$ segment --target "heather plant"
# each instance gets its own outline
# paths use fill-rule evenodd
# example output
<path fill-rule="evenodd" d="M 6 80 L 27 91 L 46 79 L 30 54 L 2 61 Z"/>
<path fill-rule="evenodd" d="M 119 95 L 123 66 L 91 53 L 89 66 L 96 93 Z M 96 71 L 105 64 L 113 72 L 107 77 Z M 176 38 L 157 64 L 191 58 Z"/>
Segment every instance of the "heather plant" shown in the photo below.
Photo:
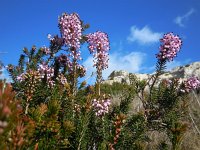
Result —
<path fill-rule="evenodd" d="M 26 130 L 31 129 L 30 126 L 27 126 L 28 120 L 29 119 L 25 117 L 22 112 L 20 101 L 15 99 L 15 94 L 12 90 L 12 88 L 10 84 L 5 82 L 7 81 L 5 80 L 0 80 L 0 149 L 11 149 L 15 150 L 19 149 L 23 149 L 27 143 L 27 135 L 28 137 Z M 31 134 L 31 132 L 28 133 Z"/>
<path fill-rule="evenodd" d="M 26 48 L 23 49 L 23 53 L 20 57 L 18 66 L 8 65 L 7 68 L 13 81 L 12 85 L 14 90 L 16 93 L 16 98 L 20 99 L 22 104 L 22 110 L 24 115 L 31 119 L 31 120 L 34 125 L 32 132 L 35 134 L 30 135 L 29 147 L 42 149 L 57 148 L 83 149 L 83 146 L 88 147 L 97 147 L 93 145 L 83 145 L 90 142 L 85 140 L 86 132 L 96 125 L 94 124 L 89 128 L 90 119 L 98 116 L 100 120 L 96 122 L 100 125 L 103 118 L 109 111 L 110 101 L 110 97 L 107 96 L 94 91 L 92 86 L 85 87 L 86 83 L 85 81 L 79 84 L 78 83 L 78 79 L 85 76 L 85 68 L 79 63 L 82 59 L 80 49 L 81 45 L 87 42 L 95 51 L 96 49 L 95 55 L 98 80 L 96 85 L 100 85 L 102 73 L 102 71 L 107 65 L 108 58 L 107 58 L 106 54 L 109 49 L 108 37 L 105 33 L 98 31 L 94 33 L 86 35 L 84 32 L 90 25 L 84 24 L 76 13 L 70 14 L 63 13 L 59 18 L 58 23 L 60 30 L 61 36 L 57 35 L 53 36 L 49 34 L 48 37 L 50 43 L 49 47 L 44 46 L 38 49 L 34 46 L 29 50 Z M 92 135 L 95 132 L 91 132 Z"/>
<path fill-rule="evenodd" d="M 183 134 L 187 127 L 187 123 L 183 122 L 182 119 L 187 112 L 187 94 L 192 90 L 198 88 L 200 84 L 198 79 L 194 77 L 185 81 L 182 83 L 177 79 L 159 81 L 159 77 L 164 70 L 168 61 L 172 61 L 180 49 L 182 42 L 180 38 L 172 33 L 165 34 L 161 41 L 160 52 L 156 55 L 157 59 L 156 72 L 148 81 L 140 81 L 130 74 L 131 85 L 118 85 L 110 87 L 107 85 L 102 85 L 102 73 L 108 66 L 108 53 L 110 49 L 108 35 L 102 31 L 86 34 L 85 31 L 90 26 L 84 23 L 76 13 L 69 14 L 63 13 L 58 20 L 58 24 L 60 31 L 60 35 L 47 35 L 50 43 L 48 47 L 44 46 L 40 48 L 33 46 L 29 49 L 24 47 L 17 66 L 8 65 L 7 68 L 13 81 L 12 88 L 15 93 L 14 98 L 19 100 L 20 104 L 20 115 L 23 119 L 17 122 L 13 122 L 16 127 L 14 138 L 19 136 L 20 142 L 18 149 L 79 149 L 77 150 L 106 149 L 145 149 L 145 143 L 150 141 L 147 133 L 150 131 L 157 131 L 166 133 L 171 141 L 174 150 L 179 148 Z M 84 78 L 87 69 L 81 63 L 81 45 L 88 44 L 89 53 L 93 54 L 94 60 L 94 66 L 96 69 L 96 81 L 94 85 L 87 85 L 86 81 L 80 82 L 79 78 Z M 139 97 L 143 105 L 140 112 L 134 113 L 130 113 L 130 107 L 136 96 Z M 122 93 L 119 105 L 112 103 L 112 94 L 107 88 L 113 89 Z M 0 131 L 7 127 L 4 122 L 0 129 Z M 3 140 L 3 144 L 8 148 L 7 141 Z M 13 144 L 10 148 L 16 149 Z M 166 145 L 164 142 L 159 145 Z M 14 144 L 15 140 L 10 142 Z"/>
<path fill-rule="evenodd" d="M 196 77 L 192 77 L 182 82 L 178 79 L 175 78 L 166 80 L 160 80 L 159 77 L 164 71 L 166 67 L 166 63 L 169 61 L 173 61 L 174 58 L 180 50 L 182 43 L 181 39 L 176 35 L 172 33 L 164 34 L 164 37 L 160 40 L 162 43 L 160 47 L 160 52 L 156 55 L 157 59 L 156 70 L 155 74 L 150 77 L 147 81 L 140 81 L 136 79 L 133 74 L 129 77 L 132 78 L 132 83 L 135 87 L 136 92 L 142 103 L 144 111 L 144 117 L 146 121 L 147 125 L 147 129 L 150 131 L 158 131 L 163 132 L 167 134 L 172 144 L 172 149 L 175 150 L 180 149 L 180 144 L 184 134 L 187 128 L 188 124 L 187 122 L 183 121 L 185 116 L 187 113 L 187 107 L 189 102 L 187 97 L 187 93 L 200 87 L 199 81 Z M 163 142 L 162 144 L 166 146 Z"/>

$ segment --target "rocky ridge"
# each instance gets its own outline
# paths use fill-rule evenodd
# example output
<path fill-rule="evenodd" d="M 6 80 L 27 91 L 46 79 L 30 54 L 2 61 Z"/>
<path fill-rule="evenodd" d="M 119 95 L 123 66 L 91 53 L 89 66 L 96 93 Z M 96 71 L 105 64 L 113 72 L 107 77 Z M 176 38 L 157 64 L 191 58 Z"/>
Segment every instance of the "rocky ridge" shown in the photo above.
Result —
<path fill-rule="evenodd" d="M 173 68 L 173 69 L 162 74 L 159 78 L 162 79 L 178 78 L 182 79 L 182 80 L 192 76 L 195 76 L 199 78 L 200 80 L 200 62 L 196 62 L 186 65 Z M 130 84 L 129 75 L 129 74 L 131 74 L 126 71 L 121 70 L 119 71 L 113 71 L 109 76 L 107 80 L 106 80 L 102 82 L 108 84 L 112 85 L 115 82 L 121 83 L 125 83 Z M 134 74 L 137 78 L 141 80 L 145 80 L 149 78 L 149 77 L 154 74 L 142 74 L 134 73 Z"/>

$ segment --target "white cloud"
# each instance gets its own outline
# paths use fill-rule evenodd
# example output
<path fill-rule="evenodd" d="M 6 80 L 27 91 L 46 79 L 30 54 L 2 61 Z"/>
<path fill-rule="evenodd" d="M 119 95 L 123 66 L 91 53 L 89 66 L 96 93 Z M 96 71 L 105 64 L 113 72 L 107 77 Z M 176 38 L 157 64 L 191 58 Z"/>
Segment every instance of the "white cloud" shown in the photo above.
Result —
<path fill-rule="evenodd" d="M 110 54 L 109 57 L 109 66 L 107 69 L 103 71 L 103 78 L 105 79 L 113 72 L 111 71 L 118 70 L 124 70 L 126 71 L 135 73 L 141 71 L 142 69 L 142 65 L 146 56 L 146 54 L 145 53 L 137 52 L 132 52 L 126 55 L 123 55 L 119 53 Z M 94 78 L 90 78 L 90 74 L 91 75 L 93 71 L 94 74 L 96 70 L 93 66 L 92 68 L 93 63 L 93 59 L 91 56 L 87 58 L 86 61 L 83 62 L 83 65 L 87 68 L 87 72 L 86 79 L 87 77 L 89 78 L 89 82 L 94 82 L 95 80 Z"/>
<path fill-rule="evenodd" d="M 1 72 L 3 73 L 0 75 L 0 79 L 6 79 L 7 82 L 11 82 L 12 81 L 8 74 L 7 70 L 4 68 L 2 68 Z"/>
<path fill-rule="evenodd" d="M 158 42 L 162 35 L 162 33 L 154 32 L 147 26 L 146 26 L 141 29 L 137 28 L 136 26 L 132 26 L 130 30 L 131 30 L 131 32 L 127 39 L 127 40 L 131 42 L 135 42 L 135 41 L 139 43 L 140 44 L 149 44 L 153 43 Z"/>
<path fill-rule="evenodd" d="M 184 22 L 188 20 L 191 15 L 195 12 L 195 9 L 193 8 L 191 8 L 188 12 L 181 16 L 177 16 L 174 21 L 175 23 L 181 27 L 182 27 L 186 26 L 184 24 Z"/>

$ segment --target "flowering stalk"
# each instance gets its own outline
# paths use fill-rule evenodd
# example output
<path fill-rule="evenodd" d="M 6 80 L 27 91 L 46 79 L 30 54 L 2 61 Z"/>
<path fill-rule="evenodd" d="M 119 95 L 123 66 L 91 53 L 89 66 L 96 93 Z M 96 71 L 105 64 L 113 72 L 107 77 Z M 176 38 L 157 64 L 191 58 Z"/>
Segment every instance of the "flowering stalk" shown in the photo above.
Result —
<path fill-rule="evenodd" d="M 88 34 L 87 37 L 87 41 L 89 44 L 88 49 L 89 47 L 90 53 L 93 53 L 94 61 L 94 66 L 96 67 L 97 71 L 97 77 L 96 81 L 98 88 L 98 93 L 100 96 L 100 86 L 102 79 L 102 70 L 108 68 L 108 52 L 110 48 L 109 46 L 109 42 L 107 34 L 103 32 L 99 31 L 96 32 L 91 34 Z"/>
<path fill-rule="evenodd" d="M 65 46 L 68 46 L 69 48 L 70 54 L 69 54 L 72 58 L 72 63 L 69 69 L 72 69 L 73 78 L 72 81 L 72 93 L 74 97 L 76 94 L 77 88 L 76 90 L 77 80 L 77 61 L 80 60 L 81 60 L 80 53 L 79 48 L 80 50 L 80 41 L 82 38 L 82 24 L 78 14 L 74 13 L 70 14 L 64 13 L 59 17 L 59 25 L 61 34 L 64 41 Z"/>
<path fill-rule="evenodd" d="M 151 97 L 152 93 L 152 90 L 158 78 L 162 73 L 164 66 L 165 68 L 166 60 L 164 59 L 162 60 L 158 60 L 156 74 L 153 76 L 152 77 L 153 80 L 150 86 L 150 97 L 149 101 L 151 102 L 151 99 L 152 95 Z"/>
<path fill-rule="evenodd" d="M 154 77 L 153 76 L 153 81 L 150 87 L 150 99 L 151 101 L 151 97 L 152 93 L 151 94 L 152 88 L 153 88 L 155 83 L 160 75 L 161 75 L 163 70 L 165 69 L 165 65 L 167 61 L 173 61 L 174 57 L 176 57 L 178 52 L 179 52 L 182 45 L 182 42 L 178 35 L 174 35 L 171 31 L 170 33 L 164 34 L 163 38 L 160 39 L 161 44 L 159 50 L 160 48 L 160 51 L 156 56 L 158 60 L 157 64 L 156 73 Z"/>
<path fill-rule="evenodd" d="M 105 114 L 109 112 L 109 107 L 111 103 L 110 99 L 101 100 L 97 100 L 95 99 L 92 101 L 92 105 L 94 109 L 95 113 L 96 116 L 101 117 L 105 115 Z"/>
<path fill-rule="evenodd" d="M 187 93 L 193 90 L 200 88 L 200 80 L 196 77 L 192 77 L 188 78 L 185 82 L 184 80 L 183 86 L 184 87 L 179 90 L 182 91 L 180 92 Z"/>
<path fill-rule="evenodd" d="M 70 54 L 68 54 L 72 57 L 72 61 L 71 63 L 69 58 L 68 63 L 68 65 L 69 73 L 72 73 L 72 78 L 71 87 L 72 85 L 71 91 L 73 96 L 72 100 L 72 104 L 74 107 L 74 96 L 76 95 L 77 87 L 77 63 L 78 65 L 77 61 L 81 59 L 80 55 L 80 51 L 78 51 L 80 48 L 80 41 L 82 38 L 82 24 L 80 19 L 79 18 L 78 14 L 74 13 L 70 14 L 64 13 L 59 17 L 59 26 L 62 38 L 63 38 L 65 46 L 68 46 L 69 48 Z M 73 115 L 74 117 L 74 112 Z"/>
<path fill-rule="evenodd" d="M 76 57 L 74 57 L 73 62 L 73 76 L 72 89 L 73 96 L 75 96 L 76 95 L 77 87 L 76 88 L 77 84 L 77 67 L 76 63 L 77 65 L 77 61 Z M 76 56 L 76 51 L 74 53 Z"/>

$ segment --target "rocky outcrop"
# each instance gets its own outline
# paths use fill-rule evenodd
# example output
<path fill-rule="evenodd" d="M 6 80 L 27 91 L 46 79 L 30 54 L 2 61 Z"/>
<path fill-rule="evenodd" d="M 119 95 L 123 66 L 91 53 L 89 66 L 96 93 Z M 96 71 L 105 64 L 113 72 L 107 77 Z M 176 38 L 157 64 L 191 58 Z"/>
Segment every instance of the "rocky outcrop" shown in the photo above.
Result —
<path fill-rule="evenodd" d="M 183 78 L 187 78 L 193 76 L 195 76 L 200 77 L 200 62 L 195 62 L 184 66 L 180 66 L 173 69 L 168 73 L 170 74 L 174 77 Z"/>
<path fill-rule="evenodd" d="M 155 83 L 155 87 L 160 80 L 165 79 L 176 78 L 180 78 L 180 81 L 192 76 L 195 76 L 199 78 L 200 80 L 200 62 L 196 62 L 183 66 L 176 67 L 174 68 L 170 71 L 168 71 L 159 76 L 159 79 L 157 83 Z M 121 83 L 125 83 L 130 84 L 130 80 L 129 77 L 130 73 L 120 70 L 122 71 L 113 71 L 109 76 L 107 80 L 103 81 L 103 83 L 106 83 L 111 85 L 115 82 Z M 131 113 L 139 112 L 142 108 L 143 110 L 143 104 L 141 100 L 137 97 L 135 97 L 130 106 L 131 108 Z M 134 74 L 137 78 L 141 80 L 145 80 L 150 79 L 150 77 L 154 74 Z M 121 93 L 116 94 L 118 95 L 113 95 L 113 98 L 112 103 L 118 105 L 119 105 L 121 98 L 120 100 Z M 195 94 L 196 93 L 190 93 L 194 95 L 190 96 L 196 99 L 194 101 L 200 96 L 196 95 Z M 149 91 L 149 87 L 147 85 L 144 90 L 148 92 Z"/>
<path fill-rule="evenodd" d="M 198 77 L 200 80 L 200 62 L 196 62 L 183 66 L 176 67 L 174 68 L 170 71 L 168 71 L 162 74 L 159 78 L 162 79 L 179 78 L 184 79 L 189 77 L 194 76 Z M 129 75 L 129 73 L 125 71 L 121 70 L 119 71 L 114 71 L 109 75 L 108 79 L 103 82 L 111 85 L 115 82 L 121 83 L 125 83 L 130 84 Z M 145 80 L 149 78 L 152 74 L 134 74 L 137 78 L 141 80 Z"/>
<path fill-rule="evenodd" d="M 121 70 L 119 71 L 114 71 L 109 75 L 108 79 L 104 81 L 104 83 L 111 84 L 113 84 L 115 82 L 121 83 L 125 83 L 130 84 L 129 75 L 129 73 L 125 71 Z"/>

